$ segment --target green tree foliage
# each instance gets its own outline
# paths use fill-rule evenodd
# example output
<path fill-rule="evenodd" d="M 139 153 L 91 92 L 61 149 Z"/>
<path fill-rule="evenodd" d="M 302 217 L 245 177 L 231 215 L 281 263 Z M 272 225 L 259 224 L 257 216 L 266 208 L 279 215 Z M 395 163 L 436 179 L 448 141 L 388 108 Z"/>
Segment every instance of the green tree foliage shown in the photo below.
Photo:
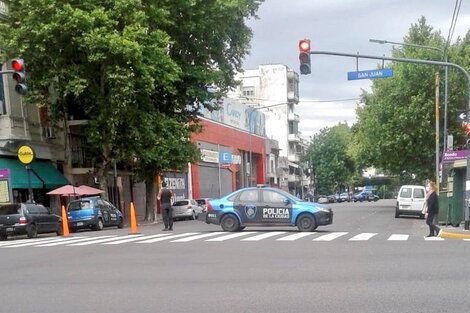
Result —
<path fill-rule="evenodd" d="M 355 165 L 353 160 L 348 151 L 350 143 L 352 139 L 352 133 L 347 124 L 340 123 L 336 126 L 322 129 L 319 134 L 315 135 L 311 142 L 307 151 L 307 160 L 311 162 L 315 179 L 316 191 L 317 194 L 330 194 L 346 187 L 349 183 L 355 172 Z"/>
<path fill-rule="evenodd" d="M 246 19 L 253 16 L 262 0 L 76 0 L 67 1 L 46 0 L 20 0 L 10 2 L 10 18 L 0 24 L 0 38 L 3 44 L 4 58 L 18 56 L 25 59 L 30 91 L 27 102 L 40 106 L 48 106 L 55 120 L 66 119 L 69 114 L 82 114 L 89 122 L 85 130 L 89 149 L 95 153 L 100 176 L 105 178 L 113 160 L 131 163 L 141 178 L 147 182 L 147 194 L 155 194 L 154 175 L 165 169 L 177 169 L 195 159 L 196 151 L 188 139 L 191 132 L 198 129 L 196 115 L 201 106 L 211 107 L 233 83 L 234 72 L 241 69 L 241 62 L 248 50 L 252 32 L 245 24 Z M 147 216 L 153 216 L 154 200 L 154 195 L 147 201 Z M 101 180 L 105 189 L 106 178 Z M 137 157 L 139 162 L 132 162 Z"/>
<path fill-rule="evenodd" d="M 354 144 L 351 150 L 361 167 L 374 166 L 394 175 L 400 175 L 411 172 L 417 181 L 434 176 L 435 162 L 435 73 L 440 72 L 441 81 L 440 88 L 442 96 L 444 88 L 444 69 L 440 67 L 396 62 L 387 65 L 394 70 L 394 76 L 388 79 L 374 80 L 371 94 L 365 91 L 362 96 L 363 105 L 357 109 L 358 121 L 354 128 Z M 449 68 L 449 125 L 450 133 L 455 135 L 457 145 L 461 143 L 461 131 L 455 120 L 456 112 L 465 107 L 466 83 L 462 74 Z M 406 43 L 444 48 L 445 44 L 444 38 L 430 26 L 426 24 L 425 18 L 421 18 L 417 23 L 412 25 L 407 36 L 402 40 Z M 407 46 L 392 49 L 393 57 L 403 57 L 417 59 L 442 60 L 442 54 L 438 51 Z M 449 62 L 455 63 L 465 66 L 470 64 L 468 58 L 468 34 L 465 39 L 460 41 L 449 49 Z M 443 97 L 441 96 L 441 112 L 443 111 Z M 443 122 L 442 115 L 440 123 L 442 131 Z"/>

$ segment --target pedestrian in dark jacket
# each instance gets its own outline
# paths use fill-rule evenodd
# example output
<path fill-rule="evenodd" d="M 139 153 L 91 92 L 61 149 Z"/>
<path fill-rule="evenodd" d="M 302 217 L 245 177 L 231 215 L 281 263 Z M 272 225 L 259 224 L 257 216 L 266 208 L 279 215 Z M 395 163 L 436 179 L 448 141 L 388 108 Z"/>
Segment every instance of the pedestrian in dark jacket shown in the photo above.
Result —
<path fill-rule="evenodd" d="M 162 231 L 172 231 L 173 225 L 173 212 L 172 203 L 173 193 L 171 190 L 167 188 L 167 184 L 163 180 L 162 185 L 162 187 L 158 194 L 157 198 L 160 202 L 160 206 L 162 211 L 163 219 L 165 227 Z"/>
<path fill-rule="evenodd" d="M 426 223 L 429 227 L 429 233 L 428 237 L 438 236 L 440 231 L 439 227 L 435 225 L 435 219 L 437 218 L 439 211 L 439 205 L 438 201 L 437 188 L 434 182 L 430 181 L 426 187 L 427 193 L 426 198 L 426 202 L 427 210 L 425 214 L 426 219 Z"/>

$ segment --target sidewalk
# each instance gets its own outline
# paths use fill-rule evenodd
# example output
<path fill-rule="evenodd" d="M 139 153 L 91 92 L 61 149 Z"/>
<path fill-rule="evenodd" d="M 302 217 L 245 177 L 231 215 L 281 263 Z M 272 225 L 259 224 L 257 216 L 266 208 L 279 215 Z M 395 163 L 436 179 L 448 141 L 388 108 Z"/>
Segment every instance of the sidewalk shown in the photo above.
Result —
<path fill-rule="evenodd" d="M 465 230 L 461 227 L 445 226 L 441 226 L 443 227 L 440 227 L 442 231 L 439 237 L 449 239 L 470 239 L 470 232 L 469 230 Z"/>

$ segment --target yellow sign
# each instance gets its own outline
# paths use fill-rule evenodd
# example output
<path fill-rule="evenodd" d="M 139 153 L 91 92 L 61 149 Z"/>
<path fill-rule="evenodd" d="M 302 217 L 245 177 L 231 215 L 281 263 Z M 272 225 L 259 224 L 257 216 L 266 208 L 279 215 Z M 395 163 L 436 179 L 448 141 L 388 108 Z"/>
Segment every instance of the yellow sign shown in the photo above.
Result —
<path fill-rule="evenodd" d="M 22 145 L 18 150 L 18 157 L 21 163 L 25 164 L 26 165 L 31 163 L 34 159 L 34 153 L 31 147 L 30 147 L 26 145 Z"/>

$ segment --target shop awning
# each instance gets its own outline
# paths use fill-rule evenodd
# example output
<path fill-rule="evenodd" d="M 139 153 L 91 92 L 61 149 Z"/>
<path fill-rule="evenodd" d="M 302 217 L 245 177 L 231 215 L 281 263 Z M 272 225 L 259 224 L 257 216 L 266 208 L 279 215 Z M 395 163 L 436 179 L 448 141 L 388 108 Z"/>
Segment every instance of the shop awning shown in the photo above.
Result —
<path fill-rule="evenodd" d="M 34 189 L 53 189 L 69 183 L 65 177 L 58 171 L 50 161 L 44 160 L 36 160 L 31 163 L 32 172 L 31 170 L 31 187 Z M 0 158 L 0 168 L 8 168 L 10 171 L 10 178 L 12 189 L 28 189 L 28 175 L 24 165 L 14 158 Z"/>

